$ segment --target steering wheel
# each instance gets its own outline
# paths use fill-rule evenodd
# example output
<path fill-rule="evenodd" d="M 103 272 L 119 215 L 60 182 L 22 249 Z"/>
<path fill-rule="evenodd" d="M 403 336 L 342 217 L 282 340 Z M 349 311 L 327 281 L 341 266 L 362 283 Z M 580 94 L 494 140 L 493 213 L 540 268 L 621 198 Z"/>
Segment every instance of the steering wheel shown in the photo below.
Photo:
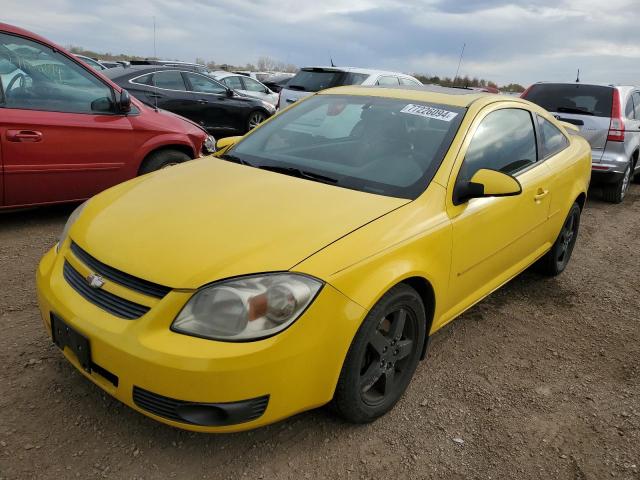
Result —
<path fill-rule="evenodd" d="M 5 94 L 7 97 L 11 96 L 10 93 L 12 89 L 12 88 L 17 81 L 20 80 L 20 88 L 24 88 L 24 87 L 26 83 L 26 77 L 23 73 L 19 73 L 13 77 L 10 81 L 5 90 Z"/>

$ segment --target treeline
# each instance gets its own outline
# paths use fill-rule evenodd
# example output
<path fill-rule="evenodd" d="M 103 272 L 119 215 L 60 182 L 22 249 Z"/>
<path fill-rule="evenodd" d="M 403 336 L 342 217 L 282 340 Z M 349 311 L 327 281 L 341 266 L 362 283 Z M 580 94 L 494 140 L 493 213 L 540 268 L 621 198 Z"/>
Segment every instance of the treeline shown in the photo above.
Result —
<path fill-rule="evenodd" d="M 220 70 L 235 71 L 239 70 L 256 71 L 269 71 L 288 72 L 295 73 L 299 68 L 295 65 L 277 60 L 267 56 L 262 56 L 258 58 L 256 63 L 249 63 L 242 65 L 220 64 L 212 60 L 206 60 L 200 57 L 195 59 L 195 63 L 206 65 L 211 70 Z M 488 87 L 498 88 L 500 91 L 518 93 L 526 90 L 521 84 L 513 83 L 499 87 L 495 82 L 475 77 L 472 78 L 468 76 L 453 78 L 449 77 L 431 76 L 423 74 L 413 74 L 417 79 L 426 84 L 435 84 L 445 86 Z M 145 57 L 125 54 L 101 53 L 85 49 L 81 47 L 72 45 L 67 48 L 71 53 L 83 55 L 104 60 L 122 60 L 127 61 L 136 60 L 153 59 L 153 57 Z"/>

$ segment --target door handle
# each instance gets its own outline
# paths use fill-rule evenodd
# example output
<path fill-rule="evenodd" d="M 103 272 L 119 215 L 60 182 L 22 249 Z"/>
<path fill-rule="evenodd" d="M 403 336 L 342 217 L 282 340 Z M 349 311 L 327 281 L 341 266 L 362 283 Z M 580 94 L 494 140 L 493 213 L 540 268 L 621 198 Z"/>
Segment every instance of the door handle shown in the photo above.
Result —
<path fill-rule="evenodd" d="M 7 130 L 6 136 L 8 141 L 13 142 L 29 142 L 33 143 L 42 141 L 43 135 L 40 131 L 26 130 Z"/>
<path fill-rule="evenodd" d="M 207 104 L 209 103 L 208 100 L 204 99 L 199 99 L 198 102 L 200 104 Z"/>
<path fill-rule="evenodd" d="M 534 196 L 534 200 L 537 202 L 539 202 L 545 197 L 549 194 L 549 190 L 546 190 L 542 188 L 538 188 L 536 195 Z"/>
<path fill-rule="evenodd" d="M 161 94 L 153 93 L 149 92 L 148 94 L 147 92 L 147 96 L 154 98 L 162 98 L 162 96 Z"/>

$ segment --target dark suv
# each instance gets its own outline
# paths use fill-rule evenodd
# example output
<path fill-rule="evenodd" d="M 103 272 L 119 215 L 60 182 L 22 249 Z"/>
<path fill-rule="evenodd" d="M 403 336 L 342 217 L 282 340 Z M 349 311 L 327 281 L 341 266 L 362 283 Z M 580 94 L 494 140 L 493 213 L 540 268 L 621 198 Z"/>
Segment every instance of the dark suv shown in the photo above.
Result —
<path fill-rule="evenodd" d="M 223 85 L 209 76 L 190 69 L 176 66 L 148 65 L 136 65 L 105 70 L 103 73 L 140 100 L 153 107 L 161 108 L 183 116 L 197 123 L 210 132 L 220 136 L 244 134 L 275 113 L 273 105 L 255 98 L 244 96 Z"/>
<path fill-rule="evenodd" d="M 541 82 L 533 85 L 520 96 L 539 105 L 552 113 L 560 120 L 577 126 L 582 137 L 589 141 L 592 149 L 592 183 L 603 185 L 603 198 L 613 203 L 620 203 L 625 197 L 634 174 L 636 181 L 640 181 L 640 164 L 638 160 L 640 151 L 640 87 L 573 83 L 549 83 Z"/>

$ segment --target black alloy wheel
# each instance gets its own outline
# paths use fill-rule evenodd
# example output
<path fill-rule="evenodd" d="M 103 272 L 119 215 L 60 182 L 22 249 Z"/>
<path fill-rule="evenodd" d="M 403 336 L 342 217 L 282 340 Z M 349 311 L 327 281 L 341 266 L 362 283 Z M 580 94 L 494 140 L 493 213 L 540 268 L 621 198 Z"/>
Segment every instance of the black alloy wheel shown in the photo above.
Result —
<path fill-rule="evenodd" d="M 356 423 L 364 423 L 372 421 L 392 409 L 407 388 L 418 364 L 425 340 L 427 323 L 424 306 L 418 293 L 408 285 L 398 284 L 385 294 L 369 313 L 356 334 L 344 363 L 333 400 L 333 408 L 346 420 Z"/>
<path fill-rule="evenodd" d="M 578 236 L 581 211 L 580 206 L 574 202 L 560 232 L 555 242 L 550 250 L 545 256 L 541 258 L 537 265 L 540 272 L 546 275 L 554 276 L 558 275 L 564 271 L 571 257 Z"/>

